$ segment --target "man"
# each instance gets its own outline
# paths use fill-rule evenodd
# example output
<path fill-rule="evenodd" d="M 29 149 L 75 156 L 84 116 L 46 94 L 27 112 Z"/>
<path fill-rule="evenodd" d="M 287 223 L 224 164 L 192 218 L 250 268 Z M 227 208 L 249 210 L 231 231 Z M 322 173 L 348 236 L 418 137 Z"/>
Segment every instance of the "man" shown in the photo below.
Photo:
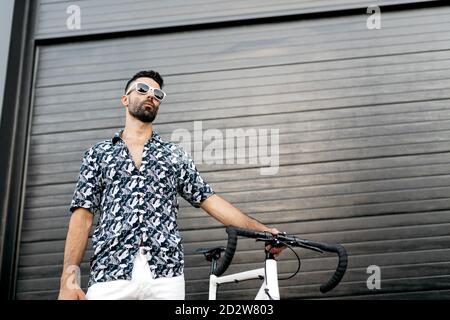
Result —
<path fill-rule="evenodd" d="M 88 149 L 84 155 L 77 184 L 70 208 L 72 212 L 65 246 L 64 263 L 59 299 L 184 299 L 185 294 L 183 270 L 184 264 L 183 249 L 176 221 L 178 206 L 177 193 L 195 207 L 199 207 L 225 225 L 230 225 L 278 234 L 277 230 L 266 226 L 244 214 L 228 202 L 217 195 L 201 177 L 192 160 L 178 145 L 164 140 L 154 131 L 152 125 L 165 94 L 162 90 L 163 80 L 159 73 L 152 71 L 140 71 L 127 82 L 121 101 L 126 111 L 125 127 L 112 138 L 98 143 Z M 91 271 L 87 295 L 79 288 L 73 266 L 79 266 L 85 252 L 89 234 L 96 214 L 100 215 L 92 240 L 94 251 L 91 261 Z M 267 248 L 274 254 L 281 252 L 283 248 Z"/>

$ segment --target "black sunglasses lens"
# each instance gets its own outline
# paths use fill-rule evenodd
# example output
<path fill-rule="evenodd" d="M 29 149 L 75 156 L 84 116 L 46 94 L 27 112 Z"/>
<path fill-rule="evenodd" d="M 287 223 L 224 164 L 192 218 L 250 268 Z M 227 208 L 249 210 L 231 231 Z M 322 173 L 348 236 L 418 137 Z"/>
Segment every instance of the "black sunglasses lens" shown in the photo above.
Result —
<path fill-rule="evenodd" d="M 158 89 L 154 89 L 154 95 L 158 100 L 162 100 L 164 98 L 164 94 L 162 90 Z"/>
<path fill-rule="evenodd" d="M 148 85 L 142 83 L 138 83 L 136 86 L 136 91 L 140 93 L 147 93 L 149 90 L 149 86 L 146 86 Z"/>

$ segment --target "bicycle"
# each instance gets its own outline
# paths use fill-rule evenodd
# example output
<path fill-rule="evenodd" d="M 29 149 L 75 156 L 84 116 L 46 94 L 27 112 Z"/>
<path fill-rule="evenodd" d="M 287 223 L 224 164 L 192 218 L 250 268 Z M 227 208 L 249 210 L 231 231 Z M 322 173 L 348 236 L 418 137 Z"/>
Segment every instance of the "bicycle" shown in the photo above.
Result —
<path fill-rule="evenodd" d="M 285 245 L 293 251 L 299 261 L 299 265 L 297 270 L 290 278 L 296 275 L 300 269 L 300 258 L 292 247 L 299 247 L 319 252 L 332 252 L 337 254 L 339 258 L 338 266 L 330 279 L 324 284 L 320 286 L 320 292 L 325 293 L 335 288 L 339 283 L 346 272 L 347 264 L 347 254 L 345 248 L 339 244 L 329 244 L 298 238 L 297 236 L 281 233 L 275 236 L 268 232 L 262 232 L 230 226 L 226 226 L 226 231 L 228 235 L 228 240 L 226 248 L 222 246 L 207 248 L 199 248 L 195 252 L 204 254 L 207 261 L 211 262 L 211 266 L 209 286 L 209 300 L 216 300 L 218 285 L 225 283 L 238 282 L 246 280 L 257 279 L 263 280 L 262 284 L 254 300 L 280 300 L 278 281 L 277 262 L 273 254 L 265 250 L 265 267 L 223 276 L 222 275 L 227 269 L 231 263 L 236 249 L 238 236 L 250 238 L 254 238 L 258 241 L 264 241 L 265 245 L 280 246 Z M 220 264 L 218 262 L 221 256 L 222 252 L 225 252 Z"/>

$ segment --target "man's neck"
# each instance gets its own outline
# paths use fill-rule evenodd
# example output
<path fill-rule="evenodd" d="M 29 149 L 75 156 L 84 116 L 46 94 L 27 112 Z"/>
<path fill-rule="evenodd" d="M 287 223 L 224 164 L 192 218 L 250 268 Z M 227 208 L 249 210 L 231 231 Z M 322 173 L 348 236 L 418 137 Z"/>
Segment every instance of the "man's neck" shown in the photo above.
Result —
<path fill-rule="evenodd" d="M 122 138 L 125 140 L 138 141 L 145 141 L 149 140 L 152 136 L 153 129 L 152 128 L 152 123 L 143 123 L 139 121 L 136 123 L 137 122 L 130 123 L 126 123 L 125 128 L 122 134 Z"/>

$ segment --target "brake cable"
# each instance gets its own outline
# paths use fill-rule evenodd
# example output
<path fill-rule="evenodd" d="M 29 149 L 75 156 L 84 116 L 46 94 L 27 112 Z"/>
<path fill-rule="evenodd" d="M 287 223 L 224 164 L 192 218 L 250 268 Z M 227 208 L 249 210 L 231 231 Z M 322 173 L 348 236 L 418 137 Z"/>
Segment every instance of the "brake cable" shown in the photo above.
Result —
<path fill-rule="evenodd" d="M 288 244 L 280 240 L 277 240 L 281 243 L 285 245 L 294 253 L 297 258 L 298 262 L 298 267 L 296 271 L 290 276 L 286 278 L 279 278 L 279 280 L 287 280 L 293 278 L 299 271 L 301 267 L 301 262 L 300 258 L 293 248 Z"/>
<path fill-rule="evenodd" d="M 299 271 L 301 267 L 301 262 L 300 258 L 293 248 L 292 247 L 292 246 L 285 242 L 279 239 L 276 239 L 277 242 L 282 244 L 288 247 L 295 255 L 297 259 L 298 263 L 298 267 L 296 271 L 293 274 L 286 278 L 277 278 L 280 280 L 287 280 L 293 278 Z M 265 276 L 267 279 L 266 268 L 265 270 Z M 257 240 L 258 242 L 258 239 Z"/>
<path fill-rule="evenodd" d="M 278 239 L 277 240 L 278 242 L 285 245 L 294 253 L 297 258 L 298 262 L 298 267 L 296 271 L 290 276 L 286 278 L 278 278 L 278 280 L 286 280 L 290 279 L 296 275 L 299 271 L 301 267 L 301 261 L 298 255 L 292 247 L 288 244 Z M 270 295 L 269 290 L 268 288 L 265 288 L 265 294 L 270 298 L 268 299 L 273 300 L 273 297 Z M 265 279 L 267 279 L 267 274 L 266 265 L 264 268 L 265 275 Z"/>

